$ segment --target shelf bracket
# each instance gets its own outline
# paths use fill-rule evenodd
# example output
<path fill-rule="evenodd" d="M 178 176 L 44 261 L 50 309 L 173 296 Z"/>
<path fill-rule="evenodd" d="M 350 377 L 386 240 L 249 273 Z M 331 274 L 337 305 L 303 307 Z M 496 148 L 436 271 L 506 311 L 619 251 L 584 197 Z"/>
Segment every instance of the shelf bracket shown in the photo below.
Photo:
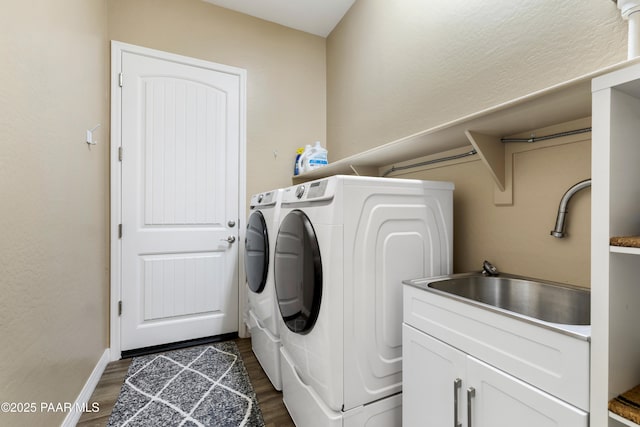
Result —
<path fill-rule="evenodd" d="M 500 191 L 505 191 L 505 151 L 504 144 L 501 143 L 500 138 L 482 134 L 472 131 L 467 130 L 465 133 L 470 142 L 479 154 L 482 161 L 488 168 L 491 175 Z"/>
<path fill-rule="evenodd" d="M 513 205 L 512 181 L 511 183 L 512 166 L 506 160 L 505 146 L 498 137 L 487 135 L 466 129 L 465 134 L 472 145 L 478 153 L 483 163 L 488 169 L 496 185 L 494 193 L 494 203 L 497 205 Z"/>

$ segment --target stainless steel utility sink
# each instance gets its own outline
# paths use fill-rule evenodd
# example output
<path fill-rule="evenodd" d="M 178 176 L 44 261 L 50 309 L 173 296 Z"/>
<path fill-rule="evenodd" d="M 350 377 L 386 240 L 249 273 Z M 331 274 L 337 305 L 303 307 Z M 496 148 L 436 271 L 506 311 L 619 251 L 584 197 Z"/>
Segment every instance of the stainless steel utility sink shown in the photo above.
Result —
<path fill-rule="evenodd" d="M 478 305 L 483 305 L 551 323 L 571 325 L 590 325 L 590 291 L 587 289 L 524 277 L 501 273 L 497 276 L 486 276 L 479 273 L 466 273 L 405 282 L 414 285 L 420 281 L 420 287 L 432 292 Z"/>

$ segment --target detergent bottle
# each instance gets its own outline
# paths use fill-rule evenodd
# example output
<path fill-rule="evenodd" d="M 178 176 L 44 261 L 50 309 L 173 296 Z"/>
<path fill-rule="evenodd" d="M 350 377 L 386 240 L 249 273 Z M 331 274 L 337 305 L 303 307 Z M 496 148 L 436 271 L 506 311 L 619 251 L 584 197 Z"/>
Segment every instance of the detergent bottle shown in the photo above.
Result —
<path fill-rule="evenodd" d="M 310 169 L 307 168 L 308 164 L 308 158 L 311 153 L 312 148 L 310 144 L 307 144 L 304 149 L 303 151 L 298 158 L 298 173 L 301 174 Z"/>
<path fill-rule="evenodd" d="M 328 154 L 327 150 L 320 145 L 320 141 L 316 141 L 315 145 L 311 149 L 308 156 L 306 156 L 306 162 L 305 171 L 313 170 L 328 165 L 327 154 Z M 304 154 L 306 155 L 306 149 Z"/>
<path fill-rule="evenodd" d="M 300 158 L 301 156 L 304 152 L 305 148 L 301 147 L 296 150 L 296 155 L 294 165 L 294 176 L 298 176 L 300 172 L 299 168 L 300 164 Z"/>

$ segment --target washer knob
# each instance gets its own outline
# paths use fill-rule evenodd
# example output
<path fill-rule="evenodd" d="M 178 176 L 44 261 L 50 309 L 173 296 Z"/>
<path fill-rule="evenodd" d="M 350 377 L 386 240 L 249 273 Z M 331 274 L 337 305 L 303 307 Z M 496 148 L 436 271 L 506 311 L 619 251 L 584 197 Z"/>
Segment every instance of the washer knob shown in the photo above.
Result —
<path fill-rule="evenodd" d="M 296 188 L 295 196 L 299 199 L 301 199 L 304 194 L 305 190 L 305 186 L 303 185 L 301 185 Z"/>

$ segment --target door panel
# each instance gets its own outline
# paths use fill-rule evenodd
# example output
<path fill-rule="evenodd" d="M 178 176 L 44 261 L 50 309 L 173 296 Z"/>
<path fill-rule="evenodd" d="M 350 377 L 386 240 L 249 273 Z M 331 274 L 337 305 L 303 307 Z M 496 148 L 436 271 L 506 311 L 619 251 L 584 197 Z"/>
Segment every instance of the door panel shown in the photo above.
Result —
<path fill-rule="evenodd" d="M 225 170 L 225 150 L 227 94 L 216 88 L 191 81 L 165 77 L 140 76 L 140 85 L 145 97 L 142 114 L 143 136 L 141 140 L 145 164 L 144 194 L 145 198 L 145 225 L 163 225 L 190 224 L 213 225 L 225 219 L 224 203 L 217 203 L 212 195 L 216 193 L 218 182 L 215 174 Z"/>
<path fill-rule="evenodd" d="M 466 416 L 463 391 L 465 385 L 466 363 L 466 355 L 452 347 L 421 332 L 406 324 L 403 324 L 403 346 L 404 350 L 403 371 L 403 426 L 409 427 L 430 426 L 434 427 L 455 425 L 454 420 L 462 423 Z M 460 380 L 457 384 L 456 379 Z"/>
<path fill-rule="evenodd" d="M 240 76 L 145 55 L 122 52 L 122 144 L 124 156 L 122 162 L 122 290 L 121 349 L 126 350 L 238 331 L 238 244 L 226 242 L 229 235 L 238 238 L 238 229 L 227 225 L 230 220 L 238 223 L 238 205 L 240 114 Z"/>
<path fill-rule="evenodd" d="M 143 321 L 147 321 L 223 310 L 221 296 L 219 290 L 208 285 L 216 281 L 215 273 L 224 268 L 222 256 L 217 252 L 207 254 L 188 254 L 153 256 L 141 256 L 142 266 L 143 299 L 144 303 Z"/>
<path fill-rule="evenodd" d="M 581 410 L 472 357 L 467 356 L 467 372 L 468 384 L 475 389 L 475 395 L 472 399 L 471 414 L 473 426 L 482 427 L 510 427 L 516 425 L 520 427 L 588 427 L 588 414 Z"/>

